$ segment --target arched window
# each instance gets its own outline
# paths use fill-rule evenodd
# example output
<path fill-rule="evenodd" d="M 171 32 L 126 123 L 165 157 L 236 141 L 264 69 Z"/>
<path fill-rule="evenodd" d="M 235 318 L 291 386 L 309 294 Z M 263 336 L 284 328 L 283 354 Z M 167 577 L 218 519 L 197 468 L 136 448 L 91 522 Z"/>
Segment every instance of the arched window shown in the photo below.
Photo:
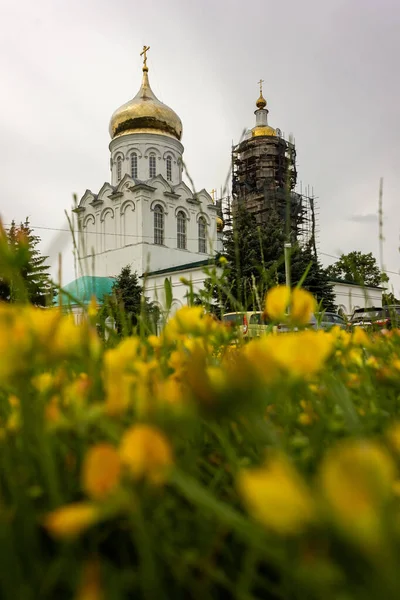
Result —
<path fill-rule="evenodd" d="M 158 245 L 164 245 L 164 213 L 163 209 L 161 205 L 157 204 L 154 209 L 154 243 Z"/>
<path fill-rule="evenodd" d="M 166 160 L 166 166 L 167 180 L 170 181 L 172 180 L 172 160 L 170 156 L 168 156 Z"/>
<path fill-rule="evenodd" d="M 200 217 L 199 221 L 198 222 L 198 232 L 199 248 L 199 252 L 202 253 L 206 253 L 207 251 L 207 227 L 206 222 L 204 217 Z"/>
<path fill-rule="evenodd" d="M 131 154 L 131 176 L 134 180 L 135 179 L 138 177 L 137 170 L 137 155 L 135 152 Z"/>
<path fill-rule="evenodd" d="M 156 155 L 153 153 L 152 152 L 149 156 L 149 177 L 151 178 L 156 176 Z"/>
<path fill-rule="evenodd" d="M 186 249 L 187 242 L 186 227 L 186 216 L 183 211 L 179 211 L 177 215 L 177 245 L 178 249 Z"/>
<path fill-rule="evenodd" d="M 120 181 L 122 176 L 122 158 L 123 157 L 119 156 L 117 158 L 117 181 Z"/>

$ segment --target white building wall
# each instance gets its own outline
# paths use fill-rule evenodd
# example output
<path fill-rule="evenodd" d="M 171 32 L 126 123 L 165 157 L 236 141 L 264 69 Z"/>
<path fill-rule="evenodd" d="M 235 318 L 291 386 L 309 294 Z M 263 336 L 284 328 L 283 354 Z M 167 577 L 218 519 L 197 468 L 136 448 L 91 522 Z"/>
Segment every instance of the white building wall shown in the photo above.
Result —
<path fill-rule="evenodd" d="M 128 264 L 140 275 L 146 271 L 153 271 L 199 261 L 214 255 L 218 248 L 216 224 L 217 209 L 208 193 L 203 190 L 194 197 L 190 189 L 183 182 L 173 187 L 160 175 L 144 183 L 134 181 L 129 175 L 126 175 L 117 187 L 105 183 L 97 195 L 88 191 L 82 198 L 77 210 L 80 230 L 80 255 L 83 259 L 84 273 L 100 276 L 115 276 Z M 157 205 L 162 205 L 164 216 L 164 245 L 154 244 L 154 210 Z M 177 213 L 182 210 L 186 216 L 186 249 L 179 249 L 177 239 Z M 207 226 L 207 253 L 199 252 L 199 221 L 203 217 Z"/>
<path fill-rule="evenodd" d="M 165 292 L 165 279 L 168 278 L 171 283 L 173 300 L 170 312 L 171 316 L 181 307 L 188 304 L 187 295 L 189 287 L 181 282 L 181 277 L 192 283 L 194 293 L 204 288 L 204 283 L 207 277 L 203 271 L 204 267 L 199 267 L 183 269 L 169 274 L 156 274 L 144 280 L 145 294 L 151 301 L 157 303 L 161 310 L 166 305 Z"/>
<path fill-rule="evenodd" d="M 174 186 L 179 184 L 182 180 L 182 154 L 184 149 L 182 144 L 176 139 L 166 136 L 148 133 L 133 133 L 119 136 L 111 141 L 109 147 L 111 155 L 110 164 L 112 185 L 115 186 L 119 184 L 117 169 L 118 157 L 122 158 L 121 181 L 125 175 L 131 176 L 131 155 L 134 151 L 137 155 L 137 179 L 141 181 L 146 181 L 150 179 L 149 168 L 149 156 L 152 151 L 156 156 L 156 175 L 161 174 L 167 181 L 167 157 L 171 156 L 171 179 L 169 183 Z"/>
<path fill-rule="evenodd" d="M 333 290 L 335 294 L 335 301 L 339 309 L 340 309 L 347 315 L 351 315 L 355 308 L 359 308 L 375 306 L 382 306 L 382 288 L 378 288 L 345 283 L 331 282 L 333 286 Z"/>

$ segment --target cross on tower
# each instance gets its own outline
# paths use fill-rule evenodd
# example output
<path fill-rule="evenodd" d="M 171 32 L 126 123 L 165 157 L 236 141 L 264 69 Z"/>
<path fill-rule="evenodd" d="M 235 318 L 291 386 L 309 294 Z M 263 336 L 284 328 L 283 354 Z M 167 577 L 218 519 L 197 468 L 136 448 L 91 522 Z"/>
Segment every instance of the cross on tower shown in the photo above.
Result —
<path fill-rule="evenodd" d="M 212 200 L 214 204 L 215 202 L 214 194 L 216 193 L 216 190 L 214 189 L 211 190 Z"/>
<path fill-rule="evenodd" d="M 260 95 L 262 95 L 262 85 L 264 82 L 264 80 L 260 79 L 258 83 L 260 87 Z"/>
<path fill-rule="evenodd" d="M 143 56 L 143 68 L 146 69 L 147 69 L 147 52 L 150 48 L 150 46 L 148 46 L 144 45 L 143 48 L 142 53 L 141 51 L 140 56 Z"/>

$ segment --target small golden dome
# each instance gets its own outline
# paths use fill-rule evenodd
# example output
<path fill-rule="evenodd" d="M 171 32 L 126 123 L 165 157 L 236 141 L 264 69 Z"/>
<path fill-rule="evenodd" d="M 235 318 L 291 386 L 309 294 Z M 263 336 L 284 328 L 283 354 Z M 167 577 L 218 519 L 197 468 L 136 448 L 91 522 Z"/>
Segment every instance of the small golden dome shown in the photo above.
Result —
<path fill-rule="evenodd" d="M 269 126 L 257 126 L 252 129 L 252 137 L 265 136 L 275 136 L 277 135 L 275 129 Z"/>
<path fill-rule="evenodd" d="M 136 96 L 116 110 L 111 117 L 109 129 L 111 138 L 132 133 L 149 133 L 165 135 L 181 140 L 182 135 L 182 124 L 180 119 L 176 113 L 170 108 L 158 100 L 151 88 L 149 83 L 147 66 L 143 66 L 143 77 L 141 87 Z"/>
<path fill-rule="evenodd" d="M 260 92 L 260 96 L 256 102 L 256 105 L 258 109 L 263 109 L 266 107 L 267 103 L 265 99 L 262 94 L 262 92 Z"/>
<path fill-rule="evenodd" d="M 217 230 L 218 232 L 222 232 L 224 227 L 224 223 L 223 219 L 219 216 L 216 217 Z"/>

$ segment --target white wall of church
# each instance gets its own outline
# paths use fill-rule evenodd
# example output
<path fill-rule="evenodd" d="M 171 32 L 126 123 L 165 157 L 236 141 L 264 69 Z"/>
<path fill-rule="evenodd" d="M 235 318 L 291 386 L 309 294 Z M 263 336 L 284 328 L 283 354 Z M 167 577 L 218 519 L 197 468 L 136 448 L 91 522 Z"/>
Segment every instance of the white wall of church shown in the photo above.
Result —
<path fill-rule="evenodd" d="M 382 306 L 382 288 L 371 287 L 345 283 L 336 282 L 332 282 L 335 296 L 335 302 L 338 307 L 338 310 L 348 316 L 351 316 L 355 308 L 359 308 L 377 306 L 377 307 Z"/>
<path fill-rule="evenodd" d="M 117 185 L 126 174 L 141 181 L 147 181 L 154 176 L 150 171 L 150 156 L 154 154 L 155 175 L 161 174 L 171 185 L 178 185 L 182 180 L 182 161 L 183 145 L 176 139 L 168 136 L 148 133 L 136 133 L 119 136 L 113 139 L 110 143 L 109 147 L 111 155 L 110 159 L 111 177 L 112 185 Z M 132 158 L 133 154 L 137 157 Z"/>
<path fill-rule="evenodd" d="M 161 274 L 152 276 L 145 280 L 145 294 L 151 301 L 156 303 L 162 309 L 166 305 L 165 292 L 165 280 L 167 276 L 171 283 L 173 300 L 170 312 L 171 316 L 180 308 L 188 304 L 187 297 L 188 287 L 181 282 L 181 278 L 184 278 L 192 283 L 194 292 L 198 292 L 204 288 L 204 282 L 207 277 L 204 273 L 201 267 L 182 269 L 169 275 Z"/>
<path fill-rule="evenodd" d="M 175 186 L 171 185 L 160 175 L 143 183 L 134 181 L 129 175 L 126 175 L 116 188 L 106 182 L 96 196 L 90 190 L 84 194 L 77 210 L 80 230 L 80 253 L 84 265 L 89 265 L 90 269 L 84 268 L 84 273 L 102 276 L 115 276 L 128 264 L 140 275 L 146 271 L 153 271 L 199 261 L 214 255 L 218 248 L 216 225 L 217 209 L 208 193 L 203 190 L 194 197 L 192 192 L 183 182 Z M 185 240 L 184 247 L 178 247 L 178 213 L 185 216 Z M 162 213 L 162 239 L 155 239 L 155 214 L 158 208 Z M 205 226 L 205 244 L 203 247 L 200 240 L 200 224 L 202 220 Z"/>

